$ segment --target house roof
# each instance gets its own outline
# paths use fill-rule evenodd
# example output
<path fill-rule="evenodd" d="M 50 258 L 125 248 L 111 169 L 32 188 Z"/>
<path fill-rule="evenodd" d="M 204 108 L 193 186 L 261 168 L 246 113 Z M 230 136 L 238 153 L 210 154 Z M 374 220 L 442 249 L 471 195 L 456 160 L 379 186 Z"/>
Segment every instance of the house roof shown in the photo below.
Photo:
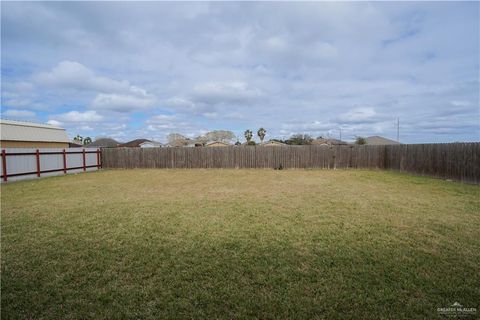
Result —
<path fill-rule="evenodd" d="M 159 142 L 155 141 L 148 140 L 139 144 L 140 147 L 144 145 L 148 145 L 149 144 L 154 146 L 159 147 L 163 146 L 163 144 Z"/>
<path fill-rule="evenodd" d="M 52 125 L 29 122 L 9 120 L 0 119 L 0 140 L 5 141 L 21 141 L 44 142 L 57 142 L 70 143 L 65 129 Z"/>
<path fill-rule="evenodd" d="M 393 145 L 400 144 L 399 142 L 386 138 L 379 136 L 372 136 L 366 138 L 366 144 L 369 145 Z"/>
<path fill-rule="evenodd" d="M 344 141 L 332 138 L 320 138 L 312 141 L 312 144 L 317 145 L 324 145 L 322 144 L 329 145 L 347 145 L 348 143 Z"/>
<path fill-rule="evenodd" d="M 97 139 L 91 143 L 86 146 L 87 147 L 104 147 L 106 148 L 117 147 L 120 143 L 113 139 L 109 138 L 99 138 L 101 139 Z"/>
<path fill-rule="evenodd" d="M 140 147 L 141 144 L 147 142 L 151 142 L 150 140 L 146 139 L 137 139 L 130 141 L 119 145 L 119 147 Z"/>
<path fill-rule="evenodd" d="M 206 144 L 206 146 L 209 146 L 219 144 L 226 146 L 229 146 L 229 144 L 221 141 L 213 141 Z"/>
<path fill-rule="evenodd" d="M 192 143 L 184 140 L 176 140 L 174 141 L 169 142 L 165 145 L 168 147 L 185 147 Z"/>
<path fill-rule="evenodd" d="M 69 143 L 69 147 L 83 147 L 83 145 L 73 141 L 70 141 Z"/>
<path fill-rule="evenodd" d="M 285 145 L 287 144 L 277 141 L 273 140 L 269 140 L 269 141 L 259 144 L 263 146 L 274 145 Z"/>

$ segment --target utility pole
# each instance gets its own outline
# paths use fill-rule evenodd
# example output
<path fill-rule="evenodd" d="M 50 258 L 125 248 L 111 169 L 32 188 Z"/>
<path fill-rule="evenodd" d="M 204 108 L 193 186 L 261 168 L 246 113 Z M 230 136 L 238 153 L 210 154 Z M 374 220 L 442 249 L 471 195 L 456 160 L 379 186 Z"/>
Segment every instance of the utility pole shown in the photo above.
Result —
<path fill-rule="evenodd" d="M 340 126 L 339 131 L 340 135 L 340 139 L 338 140 L 342 140 L 342 129 Z"/>
<path fill-rule="evenodd" d="M 399 117 L 397 117 L 397 142 L 401 142 L 399 140 L 399 130 L 400 132 L 399 127 Z"/>

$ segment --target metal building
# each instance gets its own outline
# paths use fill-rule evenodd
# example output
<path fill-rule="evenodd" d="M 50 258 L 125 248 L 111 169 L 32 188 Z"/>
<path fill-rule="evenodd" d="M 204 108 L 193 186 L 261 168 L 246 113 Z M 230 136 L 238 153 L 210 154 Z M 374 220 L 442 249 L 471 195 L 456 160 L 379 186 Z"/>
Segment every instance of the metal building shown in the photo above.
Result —
<path fill-rule="evenodd" d="M 47 124 L 9 120 L 0 119 L 0 148 L 69 148 L 69 140 L 65 129 Z"/>

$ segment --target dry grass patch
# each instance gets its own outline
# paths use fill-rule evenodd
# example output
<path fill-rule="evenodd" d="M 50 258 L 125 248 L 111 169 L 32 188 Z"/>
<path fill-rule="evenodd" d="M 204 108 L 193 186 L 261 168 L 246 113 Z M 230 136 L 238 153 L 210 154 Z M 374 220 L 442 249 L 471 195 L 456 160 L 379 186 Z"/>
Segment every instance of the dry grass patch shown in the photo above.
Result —
<path fill-rule="evenodd" d="M 480 187 L 389 172 L 371 171 L 271 170 L 109 170 L 100 172 L 12 183 L 2 186 L 2 317 L 9 318 L 75 319 L 80 318 L 352 318 L 436 318 L 436 307 L 444 307 L 458 301 L 465 306 L 480 308 L 480 280 Z"/>

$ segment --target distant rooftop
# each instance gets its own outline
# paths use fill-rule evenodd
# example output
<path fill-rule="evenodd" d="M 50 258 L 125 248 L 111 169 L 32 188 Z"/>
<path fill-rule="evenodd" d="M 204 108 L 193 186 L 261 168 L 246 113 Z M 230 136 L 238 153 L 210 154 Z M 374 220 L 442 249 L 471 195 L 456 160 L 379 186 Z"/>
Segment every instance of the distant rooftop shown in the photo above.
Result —
<path fill-rule="evenodd" d="M 138 147 L 143 143 L 147 142 L 151 142 L 150 140 L 146 139 L 137 139 L 130 141 L 119 145 L 119 147 Z"/>
<path fill-rule="evenodd" d="M 344 141 L 338 139 L 330 138 L 319 138 L 312 141 L 313 146 L 314 145 L 347 145 L 348 143 Z"/>
<path fill-rule="evenodd" d="M 117 141 L 113 139 L 109 138 L 100 138 L 87 145 L 86 147 L 96 147 L 113 148 L 119 146 L 120 143 Z"/>

